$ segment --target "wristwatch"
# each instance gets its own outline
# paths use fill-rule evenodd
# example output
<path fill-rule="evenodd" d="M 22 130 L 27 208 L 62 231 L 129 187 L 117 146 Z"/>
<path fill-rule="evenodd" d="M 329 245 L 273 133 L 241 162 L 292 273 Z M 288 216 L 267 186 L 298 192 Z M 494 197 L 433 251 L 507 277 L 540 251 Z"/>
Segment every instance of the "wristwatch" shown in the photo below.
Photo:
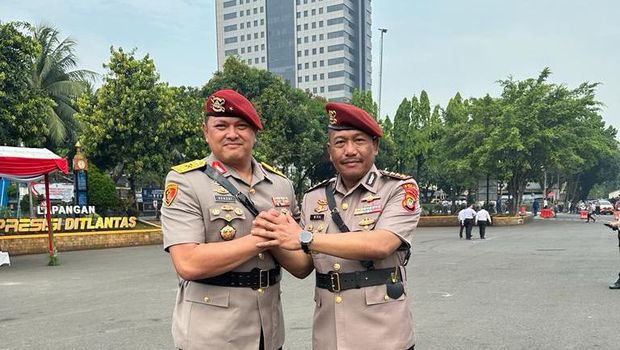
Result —
<path fill-rule="evenodd" d="M 300 243 L 301 247 L 305 253 L 309 254 L 311 253 L 309 245 L 312 243 L 313 239 L 313 233 L 309 231 L 305 230 L 303 230 L 299 235 Z"/>

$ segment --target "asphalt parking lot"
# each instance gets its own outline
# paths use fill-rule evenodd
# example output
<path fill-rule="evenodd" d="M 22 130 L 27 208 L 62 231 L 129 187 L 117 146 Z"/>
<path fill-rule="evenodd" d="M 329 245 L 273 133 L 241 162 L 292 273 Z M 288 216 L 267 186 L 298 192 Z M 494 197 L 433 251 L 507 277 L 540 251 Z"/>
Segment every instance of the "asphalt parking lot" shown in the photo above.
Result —
<path fill-rule="evenodd" d="M 458 240 L 457 228 L 419 228 L 415 237 L 413 258 L 408 267 L 417 342 L 415 350 L 458 349 L 617 349 L 619 340 L 617 326 L 620 322 L 620 290 L 608 290 L 608 284 L 616 280 L 620 271 L 617 235 L 601 224 L 587 224 L 567 215 L 562 219 L 537 220 L 524 226 L 488 227 L 486 240 Z M 171 349 L 170 320 L 175 294 L 176 278 L 168 257 L 159 246 L 137 247 L 60 253 L 61 266 L 48 268 L 46 255 L 11 256 L 12 267 L 0 266 L 0 349 Z M 282 283 L 286 328 L 285 349 L 311 349 L 313 279 L 298 280 L 286 274 Z"/>

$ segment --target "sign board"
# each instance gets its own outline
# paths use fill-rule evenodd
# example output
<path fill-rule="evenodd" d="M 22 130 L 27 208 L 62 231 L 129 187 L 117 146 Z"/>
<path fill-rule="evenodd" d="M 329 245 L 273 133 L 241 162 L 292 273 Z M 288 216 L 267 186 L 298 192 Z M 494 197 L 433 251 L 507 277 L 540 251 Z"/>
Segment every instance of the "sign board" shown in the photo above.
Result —
<path fill-rule="evenodd" d="M 50 197 L 51 200 L 60 200 L 64 202 L 72 202 L 74 195 L 74 188 L 73 184 L 69 183 L 52 183 L 49 185 Z M 45 184 L 41 183 L 37 183 L 32 185 L 32 191 L 35 196 L 41 195 L 45 196 Z"/>

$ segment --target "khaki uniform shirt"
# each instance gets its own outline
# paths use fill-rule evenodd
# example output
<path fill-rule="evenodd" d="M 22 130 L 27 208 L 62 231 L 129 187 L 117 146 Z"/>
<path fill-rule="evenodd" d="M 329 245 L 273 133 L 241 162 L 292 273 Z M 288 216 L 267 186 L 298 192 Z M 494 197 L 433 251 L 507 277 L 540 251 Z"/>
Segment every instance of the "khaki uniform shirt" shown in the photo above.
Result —
<path fill-rule="evenodd" d="M 172 321 L 172 330 L 175 346 L 184 350 L 201 349 L 245 349 L 258 350 L 261 330 L 264 335 L 265 349 L 276 349 L 282 346 L 284 341 L 284 326 L 279 283 L 262 290 L 254 290 L 250 288 L 214 286 L 180 279 Z M 171 171 L 166 178 L 167 187 L 171 184 L 177 184 L 177 193 L 171 203 L 162 205 L 161 219 L 164 238 L 164 250 L 175 244 L 220 242 L 224 240 L 219 233 L 226 224 L 236 229 L 235 239 L 250 234 L 253 216 L 244 206 L 212 180 L 200 168 L 183 173 Z M 280 210 L 288 210 L 297 218 L 299 214 L 292 184 L 288 179 L 273 173 L 253 160 L 253 176 L 251 184 L 246 183 L 230 168 L 223 174 L 236 188 L 252 200 L 259 212 L 275 207 Z M 248 272 L 255 268 L 267 270 L 276 266 L 272 256 L 267 251 L 236 267 L 235 272 Z M 205 159 L 209 165 L 218 159 L 211 155 Z"/>
<path fill-rule="evenodd" d="M 313 330 L 313 350 L 349 350 L 370 349 L 403 350 L 414 345 L 413 322 L 408 300 L 405 268 L 400 266 L 406 292 L 398 299 L 390 299 L 386 293 L 386 284 L 342 291 L 338 293 L 333 293 L 325 289 L 315 288 L 315 308 Z M 420 213 L 417 185 L 413 179 L 378 171 L 374 165 L 367 175 L 354 187 L 346 191 L 339 177 L 330 181 L 336 181 L 335 192 L 336 204 L 344 222 L 352 232 L 357 231 L 383 229 L 394 233 L 403 242 L 410 246 Z M 340 232 L 337 226 L 332 219 L 326 204 L 325 184 L 309 191 L 304 197 L 302 205 L 302 224 L 306 230 L 322 233 L 336 234 Z M 343 273 L 366 270 L 358 260 L 349 260 L 319 253 L 312 256 L 315 270 L 320 273 L 328 273 L 332 271 Z M 375 260 L 374 265 L 377 269 L 399 266 L 403 263 L 406 252 L 398 251 L 383 260 Z"/>

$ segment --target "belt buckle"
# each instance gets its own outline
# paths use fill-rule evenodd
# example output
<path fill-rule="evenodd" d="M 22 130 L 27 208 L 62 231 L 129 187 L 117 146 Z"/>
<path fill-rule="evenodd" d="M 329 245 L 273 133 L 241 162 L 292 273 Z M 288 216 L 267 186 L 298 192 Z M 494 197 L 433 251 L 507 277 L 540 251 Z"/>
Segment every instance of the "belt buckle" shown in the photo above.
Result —
<path fill-rule="evenodd" d="M 340 279 L 339 274 L 338 272 L 331 272 L 330 275 L 330 279 L 332 292 L 336 292 L 336 293 L 341 291 Z"/>
<path fill-rule="evenodd" d="M 259 270 L 259 286 L 257 287 L 265 289 L 269 287 L 270 286 L 269 283 L 270 271 L 268 270 L 261 270 L 263 269 Z M 263 273 L 267 274 L 266 275 L 266 276 L 263 280 Z M 265 281 L 265 283 L 263 286 L 263 281 Z"/>

